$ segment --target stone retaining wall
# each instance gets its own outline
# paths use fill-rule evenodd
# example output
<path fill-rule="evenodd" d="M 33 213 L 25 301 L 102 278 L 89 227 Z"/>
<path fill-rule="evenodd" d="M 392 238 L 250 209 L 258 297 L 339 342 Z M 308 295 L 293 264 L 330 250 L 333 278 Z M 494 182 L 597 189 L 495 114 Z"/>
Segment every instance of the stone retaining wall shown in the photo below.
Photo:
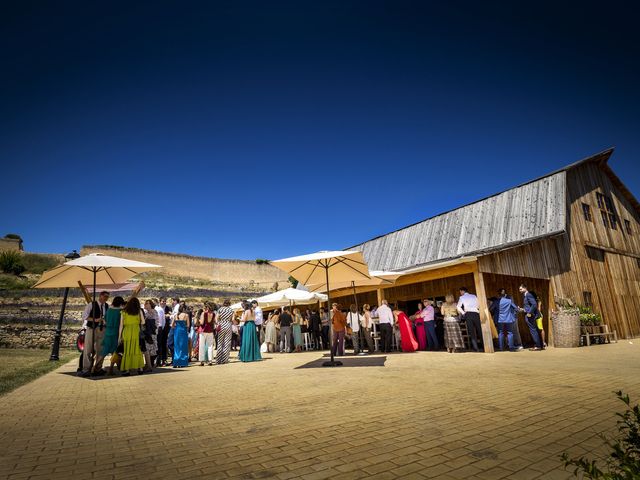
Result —
<path fill-rule="evenodd" d="M 14 324 L 0 324 L 0 347 L 9 348 L 36 348 L 51 349 L 55 332 L 55 325 L 36 325 Z M 67 326 L 63 326 L 60 346 L 63 348 L 75 348 L 77 336 L 80 329 L 79 326 L 71 327 Z"/>
<path fill-rule="evenodd" d="M 217 282 L 235 284 L 258 284 L 264 287 L 270 287 L 276 282 L 287 284 L 289 275 L 270 264 L 259 264 L 254 261 L 210 258 L 160 252 L 124 247 L 98 246 L 86 245 L 81 248 L 81 255 L 86 255 L 90 253 L 100 253 L 163 266 L 158 271 L 163 273 Z"/>

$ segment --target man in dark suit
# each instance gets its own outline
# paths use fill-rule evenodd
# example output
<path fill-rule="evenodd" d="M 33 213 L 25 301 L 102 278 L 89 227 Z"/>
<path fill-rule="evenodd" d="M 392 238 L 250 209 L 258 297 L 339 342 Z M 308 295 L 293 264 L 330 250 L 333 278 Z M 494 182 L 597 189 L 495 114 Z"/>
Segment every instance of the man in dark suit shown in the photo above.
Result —
<path fill-rule="evenodd" d="M 538 308 L 538 304 L 536 298 L 529 292 L 527 286 L 524 284 L 520 284 L 519 291 L 524 295 L 524 303 L 523 310 L 525 314 L 525 320 L 530 330 L 531 335 L 535 345 L 531 350 L 534 351 L 539 351 L 543 350 L 543 347 L 537 325 L 537 320 L 541 314 Z"/>

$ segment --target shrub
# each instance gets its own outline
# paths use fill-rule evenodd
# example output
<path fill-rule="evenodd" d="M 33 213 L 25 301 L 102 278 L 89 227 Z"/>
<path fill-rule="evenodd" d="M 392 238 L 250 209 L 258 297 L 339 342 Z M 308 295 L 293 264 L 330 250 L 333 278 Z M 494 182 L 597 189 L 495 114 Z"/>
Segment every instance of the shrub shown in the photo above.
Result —
<path fill-rule="evenodd" d="M 42 274 L 46 270 L 53 268 L 59 265 L 60 261 L 56 260 L 54 257 L 47 255 L 34 254 L 30 253 L 26 253 L 22 255 L 22 263 L 25 268 L 25 271 L 29 273 Z"/>
<path fill-rule="evenodd" d="M 618 390 L 615 395 L 626 405 L 626 412 L 615 414 L 621 419 L 617 422 L 619 438 L 615 439 L 609 439 L 602 435 L 601 436 L 606 446 L 610 448 L 610 452 L 606 462 L 606 472 L 599 466 L 595 460 L 589 460 L 583 456 L 576 459 L 570 459 L 566 451 L 561 457 L 564 462 L 565 468 L 571 465 L 576 467 L 573 472 L 574 476 L 590 479 L 613 480 L 628 480 L 640 478 L 640 405 L 630 406 L 629 396 Z"/>
<path fill-rule="evenodd" d="M 292 287 L 292 288 L 296 288 L 298 283 L 297 278 L 296 280 L 293 276 L 289 276 L 288 279 Z"/>
<path fill-rule="evenodd" d="M 259 258 L 255 260 L 256 264 L 262 265 L 263 264 L 268 264 L 271 262 L 268 260 Z"/>
<path fill-rule="evenodd" d="M 22 241 L 23 240 L 20 235 L 12 233 L 8 233 L 10 234 L 6 234 L 4 238 L 9 239 L 13 239 Z"/>
<path fill-rule="evenodd" d="M 20 253 L 15 251 L 5 251 L 0 253 L 0 270 L 4 273 L 19 275 L 24 272 L 25 268 L 22 262 L 22 257 Z"/>

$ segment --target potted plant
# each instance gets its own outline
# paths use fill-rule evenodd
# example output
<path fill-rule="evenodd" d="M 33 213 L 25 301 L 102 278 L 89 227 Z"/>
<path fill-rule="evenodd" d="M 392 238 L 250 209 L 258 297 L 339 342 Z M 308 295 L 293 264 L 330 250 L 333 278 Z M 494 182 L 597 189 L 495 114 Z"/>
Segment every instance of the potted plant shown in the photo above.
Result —
<path fill-rule="evenodd" d="M 580 346 L 581 323 L 580 318 L 580 310 L 574 303 L 566 299 L 556 300 L 556 307 L 552 313 L 552 325 L 553 331 L 554 347 L 563 348 L 574 348 Z"/>

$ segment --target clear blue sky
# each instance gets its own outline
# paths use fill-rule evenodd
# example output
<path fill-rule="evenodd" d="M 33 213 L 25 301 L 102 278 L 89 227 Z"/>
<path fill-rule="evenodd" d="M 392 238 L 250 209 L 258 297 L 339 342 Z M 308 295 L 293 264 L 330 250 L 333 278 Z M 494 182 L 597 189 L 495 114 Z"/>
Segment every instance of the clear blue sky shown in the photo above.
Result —
<path fill-rule="evenodd" d="M 438 2 L 442 5 L 406 1 L 270 2 L 68 2 L 14 2 L 3 6 L 0 22 L 2 73 L 0 77 L 0 154 L 3 176 L 0 191 L 0 233 L 21 233 L 28 251 L 65 252 L 85 244 L 112 244 L 228 258 L 274 258 L 348 246 L 519 184 L 611 146 L 617 146 L 610 163 L 637 197 L 640 192 L 640 44 L 637 12 L 617 2 L 577 3 L 571 7 L 553 3 Z"/>

